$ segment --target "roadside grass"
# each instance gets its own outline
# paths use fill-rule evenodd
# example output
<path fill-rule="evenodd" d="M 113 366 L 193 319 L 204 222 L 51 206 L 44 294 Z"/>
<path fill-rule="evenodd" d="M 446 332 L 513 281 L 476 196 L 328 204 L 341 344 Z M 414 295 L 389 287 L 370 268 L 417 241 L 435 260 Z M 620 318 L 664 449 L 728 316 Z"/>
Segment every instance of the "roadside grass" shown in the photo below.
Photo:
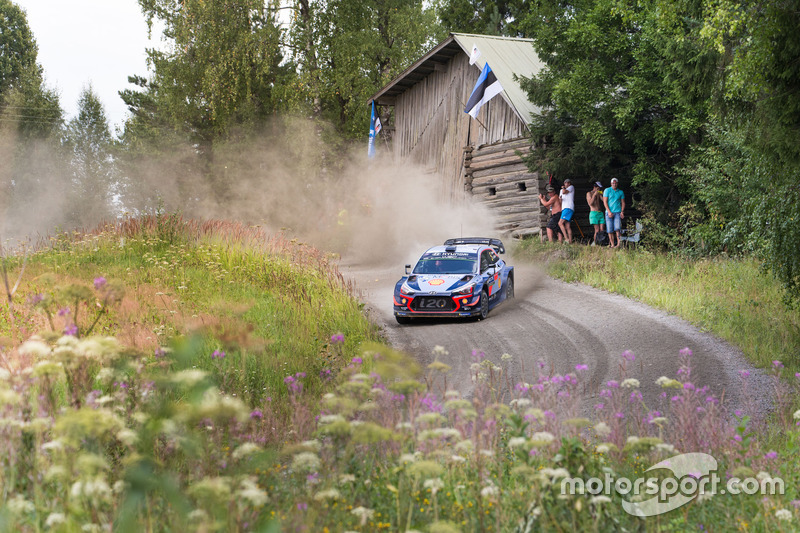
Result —
<path fill-rule="evenodd" d="M 125 345 L 151 353 L 174 344 L 176 338 L 194 335 L 202 339 L 201 356 L 185 364 L 213 372 L 229 393 L 237 394 L 253 406 L 272 400 L 281 406 L 286 397 L 285 376 L 303 372 L 310 376 L 306 386 L 321 395 L 323 378 L 343 363 L 345 354 L 357 354 L 361 342 L 377 340 L 377 329 L 367 321 L 353 291 L 326 254 L 296 241 L 277 236 L 269 237 L 257 228 L 229 222 L 216 221 L 201 223 L 170 214 L 126 221 L 85 233 L 61 234 L 39 245 L 39 250 L 29 255 L 18 291 L 15 331 L 7 313 L 0 314 L 0 335 L 20 341 L 43 329 L 51 329 L 44 315 L 51 314 L 57 334 L 76 321 L 80 335 L 85 334 L 95 316 L 99 318 L 92 334 L 117 336 Z M 103 290 L 76 300 L 66 294 L 81 286 L 88 291 L 97 277 L 118 285 L 122 295 L 117 305 L 101 306 Z M 14 279 L 22 266 L 23 257 L 10 258 L 9 278 Z M 42 294 L 46 299 L 34 306 L 24 300 Z M 333 336 L 342 334 L 341 346 L 331 341 Z M 225 357 L 212 357 L 213 352 L 226 353 Z"/>
<path fill-rule="evenodd" d="M 543 360 L 522 383 L 512 383 L 508 373 L 514 356 L 472 352 L 471 395 L 432 388 L 450 368 L 438 360 L 446 348 L 434 348 L 435 362 L 423 370 L 410 357 L 368 340 L 375 337 L 349 287 L 322 253 L 290 241 L 266 238 L 257 230 L 230 223 L 202 224 L 170 217 L 137 220 L 88 235 L 63 236 L 29 258 L 14 313 L 7 312 L 0 357 L 0 532 L 147 531 L 425 531 L 431 533 L 482 531 L 791 531 L 800 517 L 800 441 L 799 378 L 784 379 L 785 367 L 772 365 L 776 412 L 768 425 L 732 408 L 706 384 L 691 382 L 692 352 L 685 348 L 676 358 L 675 376 L 658 379 L 664 393 L 647 405 L 640 393 L 634 353 L 621 353 L 616 376 L 596 395 L 581 364 L 565 375 L 552 375 Z M 562 479 L 638 479 L 654 464 L 691 451 L 714 455 L 723 484 L 733 477 L 749 479 L 764 489 L 756 494 L 703 496 L 663 515 L 642 519 L 623 511 L 623 502 L 640 501 L 616 493 L 562 492 Z M 783 479 L 784 493 L 768 493 L 777 476 Z M 582 408 L 591 396 L 594 407 L 586 419 Z M 741 373 L 743 396 L 747 396 L 747 374 Z M 664 470 L 650 474 L 659 481 L 667 477 Z"/>
<path fill-rule="evenodd" d="M 621 250 L 585 246 L 555 247 L 530 239 L 522 242 L 515 251 L 518 257 L 546 263 L 549 275 L 568 282 L 579 282 L 634 299 L 676 315 L 740 348 L 748 359 L 759 367 L 770 368 L 773 360 L 780 360 L 791 369 L 800 370 L 800 313 L 785 304 L 780 284 L 753 259 L 714 258 L 690 259 L 681 256 L 649 252 L 643 249 Z"/>

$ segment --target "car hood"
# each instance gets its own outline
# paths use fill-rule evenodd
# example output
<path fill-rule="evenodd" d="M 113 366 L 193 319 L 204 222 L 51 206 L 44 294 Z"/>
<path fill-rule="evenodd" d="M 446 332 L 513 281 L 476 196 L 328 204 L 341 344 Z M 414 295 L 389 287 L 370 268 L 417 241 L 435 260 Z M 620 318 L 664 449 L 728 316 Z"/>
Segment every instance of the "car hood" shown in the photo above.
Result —
<path fill-rule="evenodd" d="M 454 290 L 470 282 L 468 281 L 460 281 L 466 276 L 464 274 L 427 275 L 417 275 L 416 281 L 410 284 L 413 288 L 422 292 L 435 292 L 439 293 Z"/>

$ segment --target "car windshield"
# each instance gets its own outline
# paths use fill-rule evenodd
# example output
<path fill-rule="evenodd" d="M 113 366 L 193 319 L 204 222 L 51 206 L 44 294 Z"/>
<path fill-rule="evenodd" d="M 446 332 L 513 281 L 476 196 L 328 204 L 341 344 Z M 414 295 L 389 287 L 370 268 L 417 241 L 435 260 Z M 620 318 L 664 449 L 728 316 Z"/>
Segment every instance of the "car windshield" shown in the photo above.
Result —
<path fill-rule="evenodd" d="M 451 255 L 444 257 L 441 255 L 426 255 L 421 258 L 416 265 L 413 271 L 414 274 L 469 274 L 475 272 L 475 266 L 477 259 L 477 255 L 469 255 L 465 254 L 457 256 Z"/>

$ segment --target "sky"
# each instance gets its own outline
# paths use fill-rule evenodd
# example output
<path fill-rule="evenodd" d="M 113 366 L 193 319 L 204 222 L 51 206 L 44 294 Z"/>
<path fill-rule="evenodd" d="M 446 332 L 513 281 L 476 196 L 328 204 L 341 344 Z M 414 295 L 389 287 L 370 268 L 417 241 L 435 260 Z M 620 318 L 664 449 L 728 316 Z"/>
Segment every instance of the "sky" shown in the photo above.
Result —
<path fill-rule="evenodd" d="M 149 41 L 145 19 L 136 0 L 11 0 L 26 11 L 28 22 L 38 46 L 38 62 L 43 67 L 47 86 L 56 89 L 60 96 L 60 102 L 68 120 L 77 113 L 77 102 L 82 89 L 90 84 L 103 103 L 112 133 L 121 127 L 127 115 L 127 109 L 117 91 L 134 87 L 127 82 L 129 74 L 147 75 L 145 48 L 161 45 L 159 40 Z"/>

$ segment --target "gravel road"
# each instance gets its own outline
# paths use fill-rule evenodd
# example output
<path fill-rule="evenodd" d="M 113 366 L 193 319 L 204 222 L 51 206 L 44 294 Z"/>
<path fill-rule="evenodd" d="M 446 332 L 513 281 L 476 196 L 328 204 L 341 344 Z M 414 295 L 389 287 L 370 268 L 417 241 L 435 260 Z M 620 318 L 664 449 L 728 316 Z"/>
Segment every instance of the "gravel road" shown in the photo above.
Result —
<path fill-rule="evenodd" d="M 693 351 L 692 381 L 698 386 L 709 385 L 713 393 L 724 398 L 729 409 L 742 408 L 762 414 L 768 409 L 771 388 L 769 375 L 749 364 L 738 349 L 676 317 L 621 296 L 604 292 L 581 284 L 563 282 L 546 276 L 536 267 L 516 264 L 516 299 L 494 309 L 485 321 L 437 320 L 421 319 L 409 325 L 398 325 L 394 320 L 391 303 L 394 284 L 402 276 L 402 269 L 349 264 L 345 261 L 340 267 L 344 274 L 353 278 L 362 292 L 362 299 L 392 345 L 415 356 L 423 366 L 433 361 L 432 350 L 437 345 L 444 346 L 449 354 L 441 360 L 453 368 L 448 377 L 448 387 L 459 389 L 462 394 L 470 395 L 472 387 L 470 368 L 473 350 L 483 351 L 488 358 L 499 363 L 503 353 L 513 355 L 510 371 L 513 382 L 534 381 L 534 368 L 538 361 L 544 361 L 549 372 L 562 374 L 574 371 L 576 364 L 587 364 L 590 384 L 585 405 L 593 405 L 602 383 L 618 377 L 622 351 L 631 350 L 636 356 L 635 363 L 629 369 L 629 375 L 638 379 L 646 402 L 653 402 L 662 391 L 654 382 L 661 376 L 676 377 L 679 351 L 686 346 Z M 747 393 L 743 391 L 739 370 L 750 370 Z"/>

